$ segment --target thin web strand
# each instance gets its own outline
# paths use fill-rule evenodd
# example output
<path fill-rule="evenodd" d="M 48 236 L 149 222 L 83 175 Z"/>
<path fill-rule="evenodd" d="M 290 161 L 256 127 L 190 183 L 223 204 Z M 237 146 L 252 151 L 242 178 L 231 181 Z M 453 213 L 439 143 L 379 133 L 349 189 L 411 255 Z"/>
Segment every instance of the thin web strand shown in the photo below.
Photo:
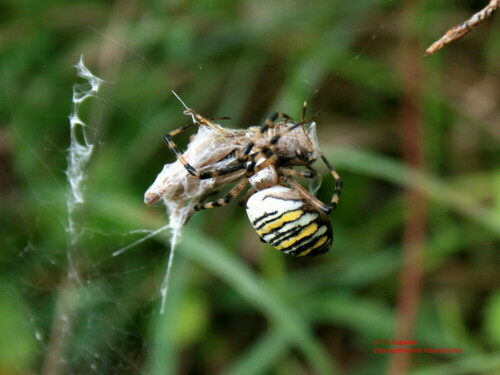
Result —
<path fill-rule="evenodd" d="M 112 253 L 112 256 L 116 256 L 121 254 L 133 247 L 134 247 L 154 236 L 168 229 L 169 229 L 170 225 L 168 224 L 164 226 L 153 231 L 147 231 L 150 233 L 145 236 L 124 247 L 121 248 Z M 145 230 L 140 230 L 140 232 L 136 231 L 132 231 L 132 232 L 137 233 L 141 233 Z"/>

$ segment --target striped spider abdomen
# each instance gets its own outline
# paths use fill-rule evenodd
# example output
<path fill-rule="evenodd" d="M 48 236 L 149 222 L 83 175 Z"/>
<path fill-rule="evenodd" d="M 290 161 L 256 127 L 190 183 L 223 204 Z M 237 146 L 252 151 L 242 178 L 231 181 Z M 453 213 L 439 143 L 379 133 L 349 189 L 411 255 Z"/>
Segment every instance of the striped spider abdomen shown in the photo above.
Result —
<path fill-rule="evenodd" d="M 296 190 L 280 185 L 276 185 L 257 192 L 250 196 L 246 205 L 247 214 L 251 223 L 262 240 L 284 253 L 295 256 L 313 256 L 320 255 L 328 251 L 333 241 L 333 233 L 330 221 L 325 213 L 313 205 Z"/>

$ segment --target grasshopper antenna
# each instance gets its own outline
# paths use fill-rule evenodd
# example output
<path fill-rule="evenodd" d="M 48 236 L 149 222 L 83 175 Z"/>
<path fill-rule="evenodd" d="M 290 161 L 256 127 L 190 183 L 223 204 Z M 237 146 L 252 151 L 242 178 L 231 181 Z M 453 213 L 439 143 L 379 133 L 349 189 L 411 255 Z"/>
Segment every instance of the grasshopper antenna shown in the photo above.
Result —
<path fill-rule="evenodd" d="M 186 109 L 187 111 L 189 108 L 176 93 L 175 91 L 171 90 L 171 91 L 174 95 L 181 103 Z"/>
<path fill-rule="evenodd" d="M 175 91 L 171 90 L 171 91 L 174 95 L 181 103 L 186 109 L 188 111 L 192 111 L 183 101 L 176 93 Z M 193 113 L 190 113 L 190 114 L 192 118 L 193 123 L 197 122 L 196 121 L 195 117 Z"/>

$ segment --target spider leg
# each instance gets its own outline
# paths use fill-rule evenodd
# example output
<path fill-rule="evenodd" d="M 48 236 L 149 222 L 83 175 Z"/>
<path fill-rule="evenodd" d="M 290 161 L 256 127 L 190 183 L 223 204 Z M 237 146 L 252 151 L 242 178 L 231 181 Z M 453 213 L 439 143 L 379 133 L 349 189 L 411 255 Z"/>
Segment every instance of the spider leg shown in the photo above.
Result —
<path fill-rule="evenodd" d="M 202 172 L 196 169 L 186 160 L 182 154 L 177 148 L 171 138 L 170 133 L 164 136 L 166 142 L 168 146 L 175 155 L 179 161 L 183 164 L 187 171 L 193 176 L 200 179 L 207 179 L 225 175 L 244 169 L 245 165 L 243 163 L 239 163 L 232 165 L 227 166 L 217 170 L 217 169 L 205 171 Z"/>
<path fill-rule="evenodd" d="M 292 168 L 279 168 L 279 174 L 287 176 L 292 176 L 304 178 L 314 178 L 317 176 L 317 172 L 313 167 L 308 166 L 308 171 L 296 170 Z M 252 187 L 248 191 L 240 201 L 238 205 L 243 206 L 252 194 L 254 194 L 257 190 Z M 273 163 L 275 161 L 270 158 L 258 166 L 258 170 L 255 173 Z M 262 167 L 260 166 L 265 165 Z"/>
<path fill-rule="evenodd" d="M 303 178 L 313 178 L 317 176 L 317 172 L 314 168 L 310 167 L 309 166 L 307 171 L 302 170 L 298 170 L 291 168 L 280 168 L 280 173 L 283 175 L 296 177 Z"/>
<path fill-rule="evenodd" d="M 249 165 L 246 169 L 245 174 L 246 177 L 250 177 L 256 174 L 260 171 L 266 168 L 271 165 L 276 163 L 277 159 L 277 155 L 273 153 L 274 149 L 268 149 L 271 151 L 267 154 L 262 156 L 264 159 L 264 161 L 257 165 L 255 159 L 251 161 Z M 257 156 L 261 156 L 261 155 L 260 151 L 259 153 L 255 153 L 253 156 L 254 158 Z M 261 161 L 261 158 L 257 159 Z M 253 168 L 249 169 L 250 165 L 251 167 Z"/>
<path fill-rule="evenodd" d="M 252 187 L 251 187 L 239 202 L 240 207 L 241 206 L 245 205 L 247 201 L 250 197 L 252 195 L 258 190 Z"/>
<path fill-rule="evenodd" d="M 294 130 L 300 126 L 303 126 L 304 124 L 313 122 L 317 117 L 319 113 L 316 114 L 310 118 L 300 121 L 302 122 L 295 123 L 290 127 L 286 128 L 279 134 L 274 135 L 269 141 L 270 146 L 271 145 L 275 145 L 279 140 L 282 137 L 286 134 Z"/>
<path fill-rule="evenodd" d="M 290 127 L 285 129 L 279 134 L 274 135 L 269 141 L 268 145 L 262 147 L 260 151 L 254 154 L 253 160 L 247 165 L 246 171 L 246 175 L 249 176 L 255 173 L 254 169 L 258 161 L 262 158 L 269 158 L 272 153 L 274 153 L 274 147 L 281 137 L 289 132 L 293 131 L 300 126 L 302 126 L 306 123 L 314 121 L 317 115 L 314 116 L 301 122 L 295 123 Z M 253 148 L 252 141 L 250 143 Z"/>
<path fill-rule="evenodd" d="M 167 144 L 169 148 L 174 154 L 176 157 L 183 165 L 190 174 L 201 179 L 201 173 L 191 166 L 182 154 L 178 149 L 171 137 L 178 134 L 184 130 L 196 125 L 194 124 L 189 124 L 164 135 L 164 139 Z M 210 178 L 209 176 L 205 178 Z"/>
<path fill-rule="evenodd" d="M 238 161 L 238 163 L 217 169 L 200 172 L 198 178 L 203 179 L 213 178 L 230 174 L 245 169 L 245 167 L 244 163 L 239 163 Z"/>
<path fill-rule="evenodd" d="M 208 119 L 198 114 L 192 109 L 185 110 L 183 114 L 195 116 L 196 122 L 187 124 L 164 135 L 164 138 L 169 148 L 190 174 L 200 179 L 207 179 L 231 173 L 244 168 L 244 166 L 232 166 L 222 169 L 221 175 L 217 170 L 201 172 L 195 169 L 185 158 L 173 141 L 173 137 L 190 128 L 199 125 L 206 125 L 212 128 L 220 134 L 221 130 Z"/>
<path fill-rule="evenodd" d="M 239 195 L 248 183 L 248 179 L 242 178 L 225 196 L 215 201 L 208 202 L 201 204 L 200 203 L 195 205 L 194 208 L 197 211 L 204 209 L 208 209 L 211 208 L 224 206 L 231 202 L 237 195 Z"/>
<path fill-rule="evenodd" d="M 335 181 L 335 187 L 330 206 L 331 210 L 335 210 L 337 204 L 338 204 L 340 197 L 341 191 L 343 186 L 343 182 L 342 180 L 336 171 L 333 167 L 323 155 L 321 157 L 324 163 L 325 163 L 333 177 Z"/>
<path fill-rule="evenodd" d="M 202 116 L 197 113 L 192 109 L 188 109 L 184 111 L 185 115 L 193 116 L 196 122 L 191 124 L 187 124 L 180 128 L 170 132 L 164 136 L 165 141 L 170 149 L 191 175 L 200 179 L 207 179 L 225 175 L 235 172 L 244 168 L 243 162 L 249 159 L 249 155 L 256 141 L 258 141 L 267 130 L 274 127 L 274 120 L 281 117 L 290 121 L 291 117 L 282 113 L 274 113 L 269 116 L 259 130 L 252 141 L 247 144 L 238 158 L 239 163 L 216 170 L 206 171 L 201 172 L 188 163 L 171 138 L 185 130 L 197 125 L 197 124 L 206 125 L 223 135 L 222 130 L 209 119 Z M 252 165 L 252 170 L 254 169 Z"/>
<path fill-rule="evenodd" d="M 254 136 L 252 140 L 246 145 L 244 149 L 242 149 L 241 154 L 237 159 L 242 162 L 247 161 L 252 150 L 256 143 L 265 133 L 268 129 L 272 129 L 275 125 L 274 122 L 279 118 L 284 118 L 286 123 L 289 120 L 293 120 L 291 117 L 283 113 L 274 112 L 269 116 L 261 126 L 258 131 Z"/>
<path fill-rule="evenodd" d="M 317 208 L 322 211 L 328 214 L 332 211 L 331 205 L 327 205 L 322 202 L 308 191 L 299 183 L 291 178 L 284 176 L 282 179 L 285 183 L 289 185 L 312 204 Z"/>

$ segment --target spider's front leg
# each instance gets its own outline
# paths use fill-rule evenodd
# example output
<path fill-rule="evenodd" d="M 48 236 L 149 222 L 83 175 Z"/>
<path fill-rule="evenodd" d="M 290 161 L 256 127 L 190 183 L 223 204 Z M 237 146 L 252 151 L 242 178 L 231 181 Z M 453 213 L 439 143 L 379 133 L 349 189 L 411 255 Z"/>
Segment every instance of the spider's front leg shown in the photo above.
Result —
<path fill-rule="evenodd" d="M 193 123 L 187 124 L 164 135 L 164 139 L 166 142 L 169 148 L 183 165 L 190 174 L 200 179 L 206 179 L 216 177 L 218 174 L 210 172 L 200 172 L 193 167 L 189 163 L 178 149 L 176 145 L 173 141 L 173 137 L 181 133 L 186 130 L 199 125 L 205 125 L 209 127 L 218 133 L 224 135 L 221 131 L 221 128 L 215 125 L 211 120 L 218 119 L 230 119 L 227 117 L 219 117 L 211 119 L 203 117 L 197 113 L 192 109 L 188 109 L 183 112 L 186 115 L 192 116 L 194 120 Z M 228 172 L 227 174 L 232 172 Z"/>
<path fill-rule="evenodd" d="M 183 165 L 190 174 L 198 178 L 203 179 L 202 173 L 198 171 L 192 166 L 189 163 L 178 149 L 174 142 L 173 143 L 172 137 L 189 128 L 195 126 L 195 124 L 188 124 L 169 133 L 164 135 L 164 139 L 169 149 L 173 152 L 176 157 Z M 204 178 L 210 178 L 210 176 Z"/>
<path fill-rule="evenodd" d="M 333 195 L 331 201 L 330 207 L 330 211 L 335 210 L 336 207 L 339 201 L 343 185 L 343 181 L 342 180 L 336 171 L 333 167 L 323 155 L 321 157 L 324 163 L 325 163 L 333 177 L 335 181 L 335 186 Z"/>
<path fill-rule="evenodd" d="M 244 165 L 240 163 L 235 164 L 224 167 L 218 170 L 200 171 L 195 168 L 187 161 L 183 155 L 178 149 L 174 142 L 173 143 L 172 137 L 189 128 L 195 126 L 195 124 L 188 124 L 163 136 L 167 144 L 170 149 L 174 154 L 178 160 L 182 163 L 185 168 L 191 175 L 200 179 L 207 179 L 225 175 L 235 172 L 239 170 L 244 169 Z"/>
<path fill-rule="evenodd" d="M 309 122 L 314 121 L 318 114 L 317 114 L 310 118 L 294 124 L 290 127 L 286 128 L 279 134 L 272 136 L 269 140 L 268 144 L 262 147 L 260 151 L 253 155 L 251 162 L 247 165 L 246 170 L 246 175 L 248 176 L 254 174 L 254 169 L 256 165 L 261 158 L 269 158 L 274 152 L 274 148 L 277 143 L 284 135 Z M 254 145 L 251 141 L 250 144 L 252 148 Z M 241 156 L 238 160 L 242 160 Z M 249 157 L 247 156 L 245 162 Z M 303 104 L 306 106 L 306 103 Z"/>
<path fill-rule="evenodd" d="M 258 141 L 265 133 L 268 129 L 273 129 L 275 125 L 274 122 L 279 118 L 283 118 L 286 122 L 293 119 L 289 116 L 283 113 L 274 112 L 270 115 L 260 127 L 258 132 L 254 136 L 250 142 L 243 148 L 241 154 L 238 158 L 239 161 L 242 162 L 248 161 L 251 152 L 253 148 Z"/>

